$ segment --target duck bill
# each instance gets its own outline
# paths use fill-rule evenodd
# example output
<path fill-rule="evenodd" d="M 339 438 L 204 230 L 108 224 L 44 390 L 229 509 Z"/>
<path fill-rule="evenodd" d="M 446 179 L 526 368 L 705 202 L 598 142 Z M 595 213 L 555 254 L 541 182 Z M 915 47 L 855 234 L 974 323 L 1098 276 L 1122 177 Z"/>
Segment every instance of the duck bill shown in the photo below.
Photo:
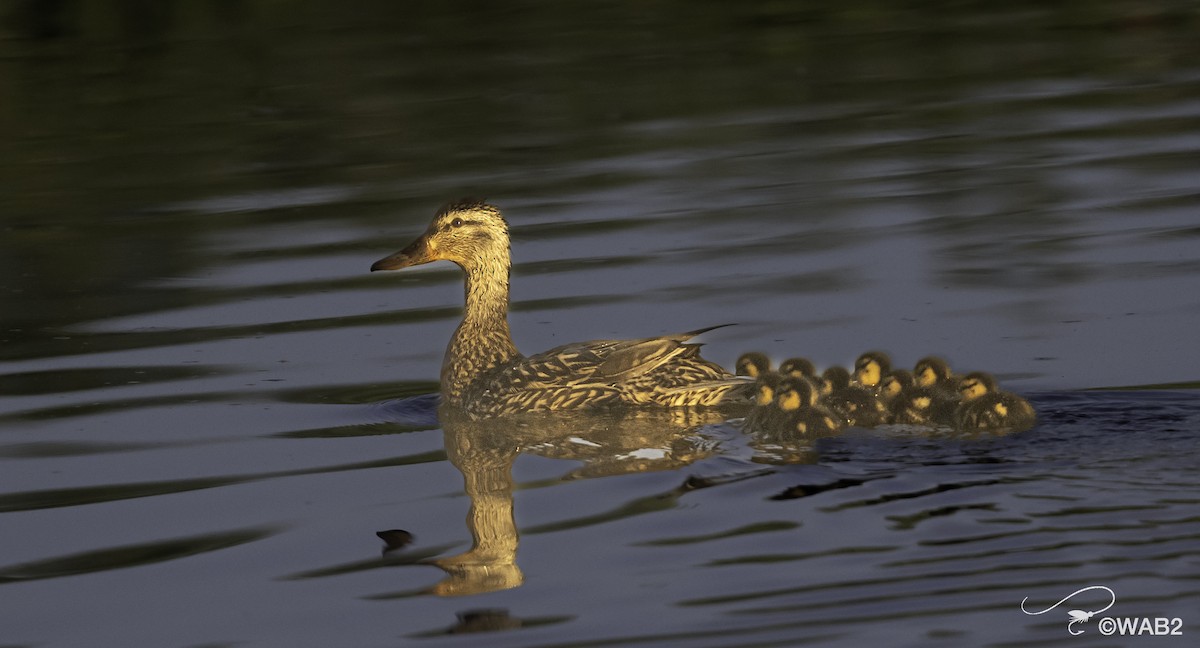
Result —
<path fill-rule="evenodd" d="M 371 272 L 396 270 L 432 262 L 434 259 L 427 243 L 427 237 L 423 235 L 400 251 L 374 262 L 370 268 Z"/>

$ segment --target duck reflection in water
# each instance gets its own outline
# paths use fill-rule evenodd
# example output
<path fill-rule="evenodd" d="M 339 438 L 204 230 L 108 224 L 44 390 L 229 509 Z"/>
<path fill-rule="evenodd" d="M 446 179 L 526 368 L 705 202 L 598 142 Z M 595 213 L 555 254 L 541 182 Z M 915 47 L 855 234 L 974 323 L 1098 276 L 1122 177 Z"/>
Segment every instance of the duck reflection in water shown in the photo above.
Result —
<path fill-rule="evenodd" d="M 460 596 L 513 588 L 521 585 L 525 578 L 516 560 L 519 536 L 514 516 L 512 464 L 521 453 L 582 462 L 582 466 L 567 473 L 563 479 L 591 478 L 631 473 L 677 469 L 716 453 L 717 442 L 703 427 L 722 423 L 737 413 L 715 408 L 693 409 L 618 409 L 588 412 L 534 412 L 481 420 L 453 407 L 441 406 L 439 413 L 448 460 L 463 474 L 465 492 L 471 501 L 466 523 L 472 538 L 472 548 L 460 554 L 424 561 L 443 569 L 448 576 L 428 591 L 438 596 Z M 690 478 L 680 488 L 648 497 L 668 508 L 680 494 L 708 484 L 705 480 Z M 645 502 L 639 502 L 629 513 L 645 510 Z"/>

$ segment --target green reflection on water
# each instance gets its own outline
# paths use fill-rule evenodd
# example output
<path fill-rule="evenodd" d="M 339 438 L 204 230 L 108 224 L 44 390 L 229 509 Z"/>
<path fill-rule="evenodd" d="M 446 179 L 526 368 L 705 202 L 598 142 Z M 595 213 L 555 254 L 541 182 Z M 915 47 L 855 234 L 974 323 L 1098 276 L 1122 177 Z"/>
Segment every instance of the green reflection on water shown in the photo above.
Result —
<path fill-rule="evenodd" d="M 274 478 L 330 473 L 445 461 L 445 454 L 441 451 L 429 452 L 369 461 L 306 469 L 226 476 L 123 484 L 116 484 L 0 494 L 0 513 L 35 510 L 84 505 L 171 494 L 226 486 Z"/>
<path fill-rule="evenodd" d="M 1073 248 L 1048 249 L 1037 240 L 1059 240 L 1074 218 L 1044 214 L 1070 191 L 1041 170 L 1058 152 L 1043 142 L 1064 135 L 1094 143 L 1112 137 L 1173 136 L 1193 130 L 1184 118 L 1151 110 L 1189 93 L 1164 79 L 1179 68 L 1200 19 L 1192 2 L 1010 3 L 997 7 L 870 2 L 705 4 L 663 0 L 558 5 L 532 2 L 407 6 L 371 1 L 353 13 L 332 2 L 154 3 L 15 3 L 4 10 L 0 52 L 0 166 L 7 180 L 0 211 L 0 304 L 7 341 L 44 341 L 49 325 L 200 303 L 205 294 L 144 285 L 145 278 L 190 276 L 206 267 L 205 238 L 216 230 L 238 231 L 259 224 L 328 220 L 419 225 L 432 205 L 467 190 L 550 197 L 570 206 L 592 190 L 629 189 L 674 173 L 702 182 L 749 172 L 768 203 L 807 206 L 840 193 L 833 205 L 818 204 L 810 218 L 835 218 L 865 200 L 908 198 L 952 217 L 927 223 L 928 236 L 948 238 L 947 258 L 964 249 L 962 222 L 1025 230 L 1020 240 L 993 240 L 986 259 L 946 264 L 938 276 L 957 285 L 1013 285 L 1012 254 L 1044 264 L 1016 280 L 1018 285 L 1082 281 L 1090 265 L 1046 258 Z M 532 239 L 640 226 L 641 218 L 607 214 L 564 229 L 553 222 L 524 227 Z M 1135 165 L 1173 174 L 1191 166 L 1188 151 L 1150 151 Z M 1071 115 L 1097 109 L 1134 111 L 1133 119 L 1077 124 Z M 1194 185 L 1188 191 L 1156 197 L 1195 205 Z M 1041 117 L 1048 125 L 1032 133 L 1013 126 Z M 898 191 L 879 194 L 870 187 L 895 181 Z M 747 142 L 774 142 L 783 150 L 757 150 Z M 811 157 L 791 149 L 813 146 Z"/>
<path fill-rule="evenodd" d="M 256 541 L 280 533 L 283 529 L 275 527 L 262 527 L 229 532 L 206 534 L 173 540 L 159 541 L 107 549 L 94 550 L 57 558 L 0 568 L 0 583 L 36 580 L 86 574 L 110 570 L 146 565 L 224 549 Z"/>

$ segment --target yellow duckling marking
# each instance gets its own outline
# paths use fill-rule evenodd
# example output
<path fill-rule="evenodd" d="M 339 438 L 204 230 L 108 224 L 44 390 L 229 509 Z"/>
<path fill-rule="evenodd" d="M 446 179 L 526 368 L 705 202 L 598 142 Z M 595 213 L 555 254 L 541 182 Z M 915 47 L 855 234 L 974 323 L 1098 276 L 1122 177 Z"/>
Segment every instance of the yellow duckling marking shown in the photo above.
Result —
<path fill-rule="evenodd" d="M 801 422 L 797 424 L 797 431 L 803 434 L 807 433 L 807 424 L 803 422 Z"/>
<path fill-rule="evenodd" d="M 950 387 L 950 382 L 954 378 L 949 366 L 943 359 L 935 356 L 928 356 L 918 361 L 914 368 L 914 384 L 919 387 L 926 388 L 940 388 L 945 389 Z"/>
<path fill-rule="evenodd" d="M 927 409 L 931 406 L 932 402 L 931 398 L 927 396 L 921 396 L 914 399 L 912 403 L 915 407 L 922 410 Z"/>
<path fill-rule="evenodd" d="M 771 404 L 774 400 L 774 391 L 772 387 L 764 384 L 759 386 L 756 404 L 760 406 L 766 406 Z"/>
<path fill-rule="evenodd" d="M 902 392 L 903 386 L 900 381 L 892 377 L 888 377 L 882 384 L 882 392 L 885 397 L 889 398 L 893 398 L 897 396 Z"/>
<path fill-rule="evenodd" d="M 803 377 L 810 377 L 815 375 L 815 368 L 811 362 L 804 358 L 790 358 L 783 361 L 780 365 L 778 370 L 781 375 L 798 378 Z"/>
<path fill-rule="evenodd" d="M 740 356 L 736 362 L 736 374 L 743 375 L 753 378 L 757 378 L 770 371 L 771 361 L 766 355 L 759 352 L 748 352 Z"/>
<path fill-rule="evenodd" d="M 960 391 L 964 401 L 970 401 L 980 397 L 989 392 L 988 386 L 981 380 L 973 378 L 968 378 L 963 381 Z"/>
<path fill-rule="evenodd" d="M 826 397 L 832 394 L 834 388 L 832 382 L 823 378 L 818 378 L 816 393 L 818 399 Z"/>
<path fill-rule="evenodd" d="M 871 361 L 856 370 L 855 375 L 855 379 L 862 385 L 870 387 L 878 385 L 882 377 L 881 367 L 876 361 Z"/>
<path fill-rule="evenodd" d="M 874 388 L 878 386 L 885 375 L 891 371 L 891 362 L 887 354 L 880 351 L 869 351 L 859 356 L 854 364 L 853 380 L 862 386 L 870 388 Z"/>
<path fill-rule="evenodd" d="M 997 402 L 993 409 L 999 416 L 1004 417 L 1008 415 L 1008 408 L 1002 403 Z"/>
<path fill-rule="evenodd" d="M 793 411 L 798 409 L 802 406 L 800 394 L 793 390 L 788 390 L 781 393 L 778 402 L 780 408 L 786 411 Z"/>

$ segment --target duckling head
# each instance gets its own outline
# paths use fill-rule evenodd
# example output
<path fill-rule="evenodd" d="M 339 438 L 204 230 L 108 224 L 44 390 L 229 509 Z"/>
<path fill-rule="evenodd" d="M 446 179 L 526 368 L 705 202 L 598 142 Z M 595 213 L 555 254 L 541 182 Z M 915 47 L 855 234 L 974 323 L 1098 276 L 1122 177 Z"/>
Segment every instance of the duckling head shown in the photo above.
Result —
<path fill-rule="evenodd" d="M 829 392 L 838 391 L 848 388 L 850 383 L 850 375 L 847 369 L 839 366 L 831 366 L 823 372 L 822 377 L 826 383 Z"/>
<path fill-rule="evenodd" d="M 912 392 L 904 394 L 897 402 L 897 409 L 904 411 L 909 416 L 909 420 L 905 421 L 910 423 L 917 422 L 928 418 L 930 410 L 934 403 L 934 397 L 932 391 L 925 389 L 918 388 Z"/>
<path fill-rule="evenodd" d="M 885 376 L 880 384 L 880 391 L 879 395 L 885 400 L 890 401 L 896 398 L 906 389 L 914 385 L 913 375 L 909 371 L 902 369 L 895 369 Z"/>
<path fill-rule="evenodd" d="M 996 391 L 996 385 L 994 379 L 990 374 L 983 372 L 972 372 L 963 377 L 959 384 L 958 390 L 964 402 L 973 400 L 982 396 L 988 393 Z"/>
<path fill-rule="evenodd" d="M 761 406 L 765 407 L 771 405 L 775 400 L 776 395 L 780 380 L 778 376 L 772 373 L 768 373 L 758 376 L 756 381 L 755 392 L 755 405 Z"/>
<path fill-rule="evenodd" d="M 889 357 L 886 353 L 879 351 L 869 351 L 859 356 L 856 361 L 853 377 L 857 383 L 866 387 L 875 387 L 879 385 L 885 375 L 891 371 L 891 362 Z"/>
<path fill-rule="evenodd" d="M 479 268 L 509 267 L 509 236 L 508 225 L 498 208 L 480 200 L 464 199 L 444 206 L 436 214 L 425 232 L 402 250 L 375 262 L 370 271 L 396 270 L 441 260 L 451 261 L 468 271 Z"/>
<path fill-rule="evenodd" d="M 739 357 L 736 362 L 735 369 L 736 374 L 756 378 L 770 372 L 771 368 L 771 363 L 769 359 L 765 354 L 758 352 L 747 352 Z"/>
<path fill-rule="evenodd" d="M 812 362 L 805 358 L 800 358 L 790 358 L 782 362 L 779 366 L 779 373 L 785 376 L 811 378 L 816 375 L 815 367 Z"/>
<path fill-rule="evenodd" d="M 947 362 L 941 358 L 934 356 L 928 356 L 918 361 L 914 368 L 913 375 L 916 386 L 921 387 L 932 387 L 948 379 L 951 375 L 951 370 Z"/>
<path fill-rule="evenodd" d="M 785 377 L 779 383 L 777 390 L 775 403 L 781 410 L 789 412 L 798 410 L 803 407 L 813 405 L 817 399 L 817 393 L 809 380 L 798 377 Z"/>
<path fill-rule="evenodd" d="M 827 378 L 822 375 L 812 377 L 811 380 L 817 393 L 817 399 L 823 398 L 829 395 L 833 392 L 833 385 Z"/>

